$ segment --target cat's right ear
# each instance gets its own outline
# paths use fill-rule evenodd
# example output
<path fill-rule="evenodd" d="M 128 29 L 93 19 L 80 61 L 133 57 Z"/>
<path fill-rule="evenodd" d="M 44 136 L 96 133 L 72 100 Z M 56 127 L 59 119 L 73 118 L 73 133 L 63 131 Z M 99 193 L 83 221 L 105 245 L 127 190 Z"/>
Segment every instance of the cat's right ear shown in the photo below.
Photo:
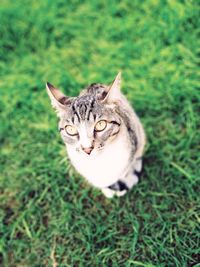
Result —
<path fill-rule="evenodd" d="M 57 111 L 58 115 L 62 115 L 66 110 L 67 105 L 69 105 L 70 101 L 69 102 L 69 97 L 67 97 L 60 91 L 51 84 L 48 82 L 47 81 L 46 86 L 47 92 L 50 98 L 51 102 L 51 103 L 53 107 Z"/>

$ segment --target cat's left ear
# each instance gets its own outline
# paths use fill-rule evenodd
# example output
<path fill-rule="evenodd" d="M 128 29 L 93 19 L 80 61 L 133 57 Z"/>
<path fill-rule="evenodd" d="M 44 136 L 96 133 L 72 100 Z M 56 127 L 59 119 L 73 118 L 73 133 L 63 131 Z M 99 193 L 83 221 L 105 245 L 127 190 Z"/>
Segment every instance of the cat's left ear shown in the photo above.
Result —
<path fill-rule="evenodd" d="M 69 97 L 66 97 L 61 91 L 56 88 L 51 84 L 48 82 L 47 81 L 46 86 L 47 92 L 51 100 L 52 105 L 55 109 L 57 111 L 58 115 L 62 115 L 63 112 L 66 112 L 67 104 L 68 106 L 70 102 Z"/>
<path fill-rule="evenodd" d="M 115 101 L 120 99 L 121 98 L 121 94 L 120 90 L 121 86 L 121 72 L 119 72 L 110 86 L 108 87 L 106 96 L 105 97 L 103 100 L 104 103 L 104 101 L 109 103 L 110 102 L 115 102 Z"/>

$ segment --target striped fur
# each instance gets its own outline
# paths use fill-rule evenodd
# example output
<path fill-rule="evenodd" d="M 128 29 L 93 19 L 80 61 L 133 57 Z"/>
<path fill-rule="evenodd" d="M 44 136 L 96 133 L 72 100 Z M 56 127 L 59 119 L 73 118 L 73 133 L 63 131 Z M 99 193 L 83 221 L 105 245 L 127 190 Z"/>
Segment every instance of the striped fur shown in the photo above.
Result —
<path fill-rule="evenodd" d="M 81 92 L 79 96 L 74 98 L 70 98 L 65 96 L 57 89 L 48 83 L 47 90 L 53 106 L 56 110 L 60 119 L 59 124 L 59 129 L 63 140 L 66 146 L 68 154 L 72 163 L 78 172 L 88 180 L 90 184 L 100 189 L 107 197 L 120 196 L 124 195 L 138 180 L 138 175 L 142 168 L 142 158 L 145 142 L 145 136 L 143 128 L 139 119 L 126 99 L 120 91 L 120 75 L 119 73 L 110 87 L 102 84 L 93 83 Z M 99 131 L 95 127 L 99 121 L 106 125 L 104 129 Z M 66 130 L 66 125 L 70 126 L 76 134 L 70 135 Z"/>

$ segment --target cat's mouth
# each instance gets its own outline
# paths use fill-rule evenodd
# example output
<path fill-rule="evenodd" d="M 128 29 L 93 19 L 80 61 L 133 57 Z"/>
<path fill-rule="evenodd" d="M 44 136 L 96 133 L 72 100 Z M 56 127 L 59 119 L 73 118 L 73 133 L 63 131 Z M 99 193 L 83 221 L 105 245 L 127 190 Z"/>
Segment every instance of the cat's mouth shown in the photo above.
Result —
<path fill-rule="evenodd" d="M 95 147 L 89 147 L 87 148 L 81 147 L 82 151 L 88 155 L 90 155 L 92 152 L 94 148 Z"/>

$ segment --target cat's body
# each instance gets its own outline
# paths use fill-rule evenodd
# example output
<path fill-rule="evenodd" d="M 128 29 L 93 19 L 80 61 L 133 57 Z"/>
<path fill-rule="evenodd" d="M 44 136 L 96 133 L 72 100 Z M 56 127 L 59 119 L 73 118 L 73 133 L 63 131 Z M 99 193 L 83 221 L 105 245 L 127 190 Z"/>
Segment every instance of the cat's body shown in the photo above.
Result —
<path fill-rule="evenodd" d="M 72 163 L 78 171 L 81 174 L 93 185 L 97 187 L 102 188 L 107 187 L 114 183 L 118 181 L 119 177 L 123 177 L 126 170 L 128 166 L 127 165 L 129 161 L 130 147 L 121 134 L 115 142 L 113 142 L 99 153 L 96 155 L 94 154 L 89 156 L 85 153 L 81 153 L 81 154 L 72 148 L 71 147 L 67 147 L 68 154 L 70 158 Z M 115 151 L 120 151 L 120 153 L 112 153 Z M 123 134 L 126 134 L 125 130 Z"/>
<path fill-rule="evenodd" d="M 126 193 L 138 180 L 138 174 L 142 168 L 142 158 L 145 142 L 145 136 L 143 128 L 137 116 L 125 98 L 120 91 L 120 75 L 118 75 L 110 87 L 99 84 L 92 84 L 87 88 L 81 92 L 80 96 L 76 98 L 67 98 L 59 91 L 49 84 L 47 84 L 47 89 L 53 105 L 56 109 L 60 118 L 59 126 L 63 140 L 66 146 L 69 157 L 73 165 L 78 172 L 87 179 L 89 183 L 96 187 L 101 189 L 104 194 L 108 197 L 116 195 L 120 196 Z"/>

